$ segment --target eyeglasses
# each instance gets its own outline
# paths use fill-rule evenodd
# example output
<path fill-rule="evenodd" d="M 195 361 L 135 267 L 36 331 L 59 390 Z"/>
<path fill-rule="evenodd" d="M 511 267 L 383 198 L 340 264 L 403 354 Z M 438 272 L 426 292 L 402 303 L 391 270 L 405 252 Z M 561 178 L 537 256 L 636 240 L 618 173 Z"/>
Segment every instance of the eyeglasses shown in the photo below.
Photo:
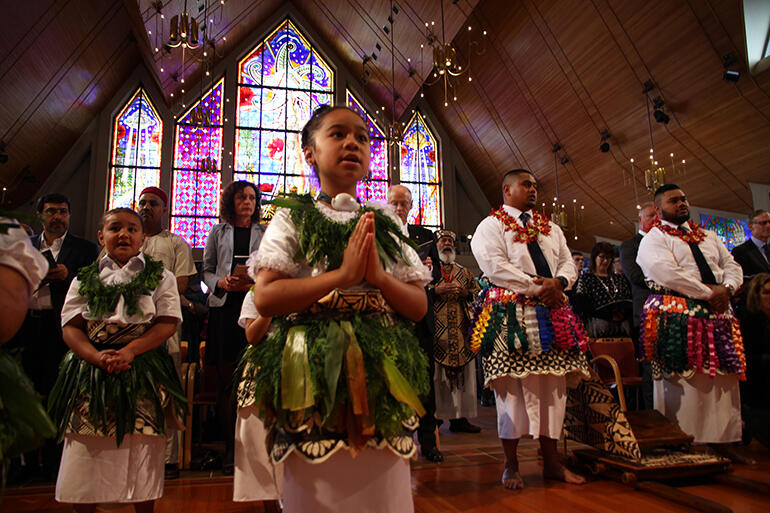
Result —
<path fill-rule="evenodd" d="M 752 221 L 751 225 L 752 224 L 754 224 L 762 226 L 770 225 L 770 220 L 765 220 L 761 221 Z"/>
<path fill-rule="evenodd" d="M 45 208 L 47 209 L 43 210 L 43 214 L 50 216 L 57 215 L 55 214 L 65 215 L 69 213 L 69 209 L 67 208 Z"/>

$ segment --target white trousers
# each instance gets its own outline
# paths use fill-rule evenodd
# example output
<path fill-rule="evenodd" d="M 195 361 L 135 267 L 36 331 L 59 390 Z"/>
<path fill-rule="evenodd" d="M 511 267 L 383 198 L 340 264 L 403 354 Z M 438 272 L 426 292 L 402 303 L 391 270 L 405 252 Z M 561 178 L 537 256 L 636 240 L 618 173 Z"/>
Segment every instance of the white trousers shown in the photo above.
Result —
<path fill-rule="evenodd" d="M 694 436 L 696 443 L 725 443 L 739 441 L 741 436 L 740 393 L 737 375 L 717 375 L 713 378 L 703 374 L 695 374 L 687 380 L 679 376 L 654 381 L 654 408 L 673 421 L 686 433 Z"/>
<path fill-rule="evenodd" d="M 283 464 L 278 465 L 275 470 L 269 458 L 265 442 L 266 432 L 264 425 L 258 414 L 258 409 L 254 406 L 239 408 L 236 421 L 235 434 L 234 461 L 234 481 L 233 498 L 234 502 L 273 500 L 277 499 L 283 480 Z"/>
<path fill-rule="evenodd" d="M 414 513 L 409 461 L 394 454 L 391 450 L 366 448 L 354 458 L 349 450 L 340 450 L 321 463 L 311 463 L 295 453 L 290 454 L 285 461 L 283 504 L 285 513 Z"/>
<path fill-rule="evenodd" d="M 164 475 L 164 437 L 153 435 L 126 435 L 118 449 L 115 438 L 87 435 L 67 434 L 65 439 L 55 493 L 56 501 L 68 503 L 124 503 L 141 502 L 158 499 L 163 495 Z"/>
<path fill-rule="evenodd" d="M 477 387 L 475 361 L 471 360 L 463 369 L 463 386 L 453 389 L 449 380 L 446 375 L 445 367 L 437 363 L 435 365 L 434 379 L 436 410 L 435 417 L 449 420 L 464 417 L 469 418 L 478 417 L 476 391 Z"/>
<path fill-rule="evenodd" d="M 567 396 L 566 387 L 566 376 L 544 375 L 532 375 L 522 378 L 503 376 L 492 380 L 489 385 L 495 392 L 499 439 L 518 439 L 528 435 L 537 438 L 541 436 L 558 440 L 561 436 L 565 413 Z"/>

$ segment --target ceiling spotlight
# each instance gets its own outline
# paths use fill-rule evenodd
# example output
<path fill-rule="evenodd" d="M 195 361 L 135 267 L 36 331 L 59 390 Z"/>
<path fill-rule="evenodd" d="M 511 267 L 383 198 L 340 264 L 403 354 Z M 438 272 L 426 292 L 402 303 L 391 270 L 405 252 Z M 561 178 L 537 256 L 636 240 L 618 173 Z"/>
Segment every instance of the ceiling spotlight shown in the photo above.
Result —
<path fill-rule="evenodd" d="M 740 77 L 740 73 L 733 69 L 729 69 L 737 66 L 738 62 L 735 56 L 731 51 L 722 57 L 722 61 L 724 69 L 723 79 L 725 82 L 736 83 Z"/>
<path fill-rule="evenodd" d="M 670 118 L 663 110 L 665 103 L 660 97 L 653 98 L 653 108 L 654 106 L 653 116 L 656 122 L 663 124 L 669 124 Z"/>
<path fill-rule="evenodd" d="M 738 71 L 730 70 L 729 69 L 724 72 L 723 76 L 723 80 L 726 82 L 731 83 L 735 83 L 739 80 L 740 76 L 740 74 Z"/>
<path fill-rule="evenodd" d="M 602 130 L 604 131 L 601 131 L 601 143 L 599 148 L 601 153 L 605 153 L 609 152 L 610 148 L 610 146 L 609 142 L 607 142 L 610 137 L 610 133 L 606 130 Z"/>

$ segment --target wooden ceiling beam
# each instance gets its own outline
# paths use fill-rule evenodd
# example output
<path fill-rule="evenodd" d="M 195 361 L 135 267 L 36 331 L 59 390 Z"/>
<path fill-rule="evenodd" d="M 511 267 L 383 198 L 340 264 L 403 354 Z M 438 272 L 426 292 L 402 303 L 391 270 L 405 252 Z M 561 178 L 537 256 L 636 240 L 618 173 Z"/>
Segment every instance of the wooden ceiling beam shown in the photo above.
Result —
<path fill-rule="evenodd" d="M 157 64 L 154 58 L 152 48 L 142 19 L 137 0 L 121 0 L 128 14 L 131 31 L 136 40 L 136 44 L 143 62 L 150 74 L 159 90 L 163 91 L 163 87 Z M 164 102 L 166 98 L 164 94 Z"/>

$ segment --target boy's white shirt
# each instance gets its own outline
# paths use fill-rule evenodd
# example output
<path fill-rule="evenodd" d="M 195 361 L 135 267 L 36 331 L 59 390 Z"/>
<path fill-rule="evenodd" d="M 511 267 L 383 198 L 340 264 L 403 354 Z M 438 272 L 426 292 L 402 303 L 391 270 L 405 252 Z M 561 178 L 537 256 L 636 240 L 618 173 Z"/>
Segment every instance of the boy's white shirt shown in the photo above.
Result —
<path fill-rule="evenodd" d="M 182 320 L 182 316 L 176 278 L 169 270 L 164 269 L 160 284 L 151 294 L 138 297 L 138 306 L 142 314 L 128 315 L 124 298 L 120 297 L 114 311 L 97 318 L 112 323 L 132 324 L 150 323 L 157 317 L 172 317 L 176 319 L 178 325 Z M 102 283 L 108 285 L 127 283 L 133 279 L 135 275 L 144 269 L 145 263 L 144 255 L 140 252 L 121 267 L 107 254 L 99 260 L 99 276 Z M 79 281 L 76 277 L 72 282 L 65 299 L 61 315 L 61 325 L 64 326 L 80 313 L 86 320 L 94 320 L 98 317 L 91 316 L 88 309 L 86 296 L 78 295 Z"/>

